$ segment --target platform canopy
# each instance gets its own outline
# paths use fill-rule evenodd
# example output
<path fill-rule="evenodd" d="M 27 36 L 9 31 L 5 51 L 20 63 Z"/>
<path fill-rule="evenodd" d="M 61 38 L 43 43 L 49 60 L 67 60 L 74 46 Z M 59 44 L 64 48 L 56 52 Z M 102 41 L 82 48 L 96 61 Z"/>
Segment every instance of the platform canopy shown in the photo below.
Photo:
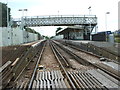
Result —
<path fill-rule="evenodd" d="M 63 34 L 67 32 L 74 31 L 72 30 L 77 31 L 84 30 L 84 27 L 80 26 L 69 26 L 66 28 L 64 28 L 56 32 L 56 35 Z"/>

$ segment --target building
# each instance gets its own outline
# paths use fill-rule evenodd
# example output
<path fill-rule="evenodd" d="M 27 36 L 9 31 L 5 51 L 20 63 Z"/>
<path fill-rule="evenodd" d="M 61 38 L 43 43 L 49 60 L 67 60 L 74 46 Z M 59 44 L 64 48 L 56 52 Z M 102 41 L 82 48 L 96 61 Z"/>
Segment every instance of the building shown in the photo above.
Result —
<path fill-rule="evenodd" d="M 111 34 L 113 33 L 110 31 L 105 31 L 103 32 L 98 32 L 97 34 L 93 34 L 92 37 L 92 41 L 108 41 L 110 33 Z"/>
<path fill-rule="evenodd" d="M 7 4 L 1 3 L 0 1 L 0 27 L 7 27 L 7 18 L 8 18 L 8 21 L 10 21 L 10 8 L 8 8 L 8 12 L 7 11 Z M 7 17 L 7 13 L 8 13 L 8 17 Z"/>
<path fill-rule="evenodd" d="M 67 28 L 63 29 L 60 30 L 56 32 L 56 35 L 63 35 L 63 39 L 74 40 L 90 40 L 90 33 L 87 29 L 87 31 L 83 29 L 85 28 L 82 26 L 68 26 Z"/>

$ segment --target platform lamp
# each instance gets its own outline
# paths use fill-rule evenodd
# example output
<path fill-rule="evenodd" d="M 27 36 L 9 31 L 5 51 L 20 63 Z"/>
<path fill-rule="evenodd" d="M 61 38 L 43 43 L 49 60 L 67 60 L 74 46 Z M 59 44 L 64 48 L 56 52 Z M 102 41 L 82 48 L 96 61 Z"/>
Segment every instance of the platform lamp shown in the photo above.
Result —
<path fill-rule="evenodd" d="M 28 11 L 28 9 L 20 9 L 17 11 L 22 11 L 22 16 L 24 16 L 24 11 Z"/>
<path fill-rule="evenodd" d="M 105 15 L 105 22 L 106 32 L 107 30 L 107 15 L 111 13 L 110 12 L 106 12 Z M 106 33 L 105 32 L 106 37 L 106 41 L 108 41 L 108 38 Z"/>
<path fill-rule="evenodd" d="M 88 10 L 89 8 L 89 16 L 91 13 L 91 6 L 89 6 Z"/>
<path fill-rule="evenodd" d="M 110 12 L 106 12 L 105 15 L 105 22 L 106 32 L 107 30 L 107 14 L 110 14 Z"/>
<path fill-rule="evenodd" d="M 59 9 L 58 11 L 58 18 L 59 16 Z"/>
<path fill-rule="evenodd" d="M 92 40 L 92 36 L 91 35 L 92 31 L 91 26 L 91 21 L 89 26 L 90 30 L 90 40 Z M 89 15 L 91 15 L 91 6 L 88 7 L 89 11 Z"/>

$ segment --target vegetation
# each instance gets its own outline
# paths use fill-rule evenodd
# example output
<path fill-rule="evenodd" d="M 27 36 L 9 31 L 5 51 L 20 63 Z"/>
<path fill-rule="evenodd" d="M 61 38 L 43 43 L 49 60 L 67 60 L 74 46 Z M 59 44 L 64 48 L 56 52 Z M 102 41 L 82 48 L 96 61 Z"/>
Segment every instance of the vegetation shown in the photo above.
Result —
<path fill-rule="evenodd" d="M 11 27 L 14 28 L 16 27 L 19 26 L 16 21 L 13 21 L 13 25 L 12 23 Z"/>
<path fill-rule="evenodd" d="M 42 35 L 42 37 L 46 39 L 46 40 L 51 39 L 47 36 Z"/>
<path fill-rule="evenodd" d="M 0 2 L 0 27 L 7 27 L 7 4 L 5 4 Z M 11 9 L 9 8 L 8 7 L 8 12 L 9 20 L 10 22 L 10 17 L 11 17 L 10 13 Z M 1 23 L 1 21 L 2 21 L 2 22 Z"/>
<path fill-rule="evenodd" d="M 56 35 L 58 31 L 62 29 L 61 27 L 58 27 L 56 31 Z"/>
<path fill-rule="evenodd" d="M 33 29 L 27 27 L 23 27 L 25 28 L 25 31 L 36 34 L 38 34 L 38 35 L 39 40 L 41 36 L 39 32 L 37 32 Z"/>
<path fill-rule="evenodd" d="M 56 36 L 51 36 L 50 39 L 52 39 Z"/>
<path fill-rule="evenodd" d="M 120 38 L 116 37 L 115 38 L 115 42 L 120 43 Z"/>
<path fill-rule="evenodd" d="M 26 27 L 25 26 L 25 31 L 32 33 L 37 33 L 35 34 L 39 33 L 37 32 L 33 29 Z"/>
<path fill-rule="evenodd" d="M 116 31 L 115 31 L 114 35 L 115 39 L 115 42 L 120 43 L 120 30 Z"/>

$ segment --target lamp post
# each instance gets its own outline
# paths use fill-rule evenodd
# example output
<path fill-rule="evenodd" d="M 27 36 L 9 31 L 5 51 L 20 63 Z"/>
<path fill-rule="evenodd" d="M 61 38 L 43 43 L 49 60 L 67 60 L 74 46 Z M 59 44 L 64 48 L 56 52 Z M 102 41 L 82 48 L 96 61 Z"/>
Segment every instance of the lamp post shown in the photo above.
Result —
<path fill-rule="evenodd" d="M 91 21 L 89 26 L 90 32 L 90 42 L 92 40 L 92 36 L 91 35 L 92 32 Z M 89 15 L 91 15 L 91 6 L 88 7 L 89 11 Z"/>
<path fill-rule="evenodd" d="M 22 18 L 24 15 L 24 11 L 28 11 L 28 9 L 20 9 L 17 11 L 22 11 Z"/>
<path fill-rule="evenodd" d="M 24 27 L 23 23 L 24 11 L 28 11 L 28 9 L 20 9 L 17 11 L 22 11 L 22 16 L 21 20 L 22 18 L 21 23 L 21 29 L 23 29 L 23 25 Z"/>
<path fill-rule="evenodd" d="M 58 18 L 59 16 L 59 9 L 58 11 Z"/>
<path fill-rule="evenodd" d="M 107 14 L 110 14 L 110 12 L 106 12 L 105 15 L 105 22 L 106 32 L 107 30 Z"/>
<path fill-rule="evenodd" d="M 107 30 L 107 14 L 110 14 L 110 12 L 106 12 L 105 15 L 105 22 L 106 32 Z M 108 37 L 106 33 L 106 41 L 108 41 Z"/>
<path fill-rule="evenodd" d="M 89 16 L 91 13 L 91 6 L 89 6 L 88 10 L 89 8 Z"/>

